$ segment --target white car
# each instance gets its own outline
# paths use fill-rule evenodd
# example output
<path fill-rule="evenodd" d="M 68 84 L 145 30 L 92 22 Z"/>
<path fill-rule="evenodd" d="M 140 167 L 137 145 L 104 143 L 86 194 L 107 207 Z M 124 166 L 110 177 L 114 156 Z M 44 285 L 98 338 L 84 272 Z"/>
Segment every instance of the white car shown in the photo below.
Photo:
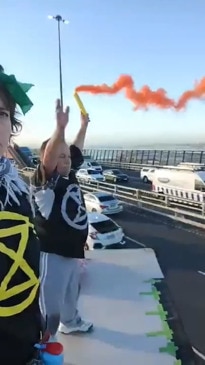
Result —
<path fill-rule="evenodd" d="M 90 168 L 95 170 L 101 173 L 103 171 L 102 166 L 97 163 L 98 162 L 92 161 L 84 161 L 80 168 L 86 169 Z"/>
<path fill-rule="evenodd" d="M 95 181 L 105 181 L 105 179 L 103 175 L 99 172 L 94 169 L 90 169 L 91 168 L 87 169 L 81 169 L 77 171 L 76 176 L 79 180 L 80 181 L 84 182 Z"/>
<path fill-rule="evenodd" d="M 155 172 L 155 168 L 143 167 L 140 172 L 140 176 L 141 180 L 145 183 L 149 183 L 152 182 L 153 176 Z"/>
<path fill-rule="evenodd" d="M 90 212 L 97 212 L 105 214 L 113 214 L 118 213 L 123 211 L 123 206 L 121 202 L 117 199 L 110 193 L 102 192 L 90 192 L 92 193 L 88 193 L 84 194 L 85 203 L 87 211 Z"/>
<path fill-rule="evenodd" d="M 88 213 L 89 230 L 86 245 L 86 249 L 91 250 L 95 249 L 116 248 L 121 248 L 125 244 L 125 240 L 124 233 L 121 227 L 117 225 L 114 221 L 107 217 L 106 215 L 98 213 Z"/>

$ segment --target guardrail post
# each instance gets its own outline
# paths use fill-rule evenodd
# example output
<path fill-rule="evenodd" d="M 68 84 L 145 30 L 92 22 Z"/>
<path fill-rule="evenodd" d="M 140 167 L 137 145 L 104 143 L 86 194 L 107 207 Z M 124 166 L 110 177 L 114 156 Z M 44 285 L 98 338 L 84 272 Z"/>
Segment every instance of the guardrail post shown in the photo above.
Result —
<path fill-rule="evenodd" d="M 202 205 L 202 216 L 204 216 L 205 214 L 205 202 L 203 202 Z"/>
<path fill-rule="evenodd" d="M 165 204 L 168 208 L 170 205 L 169 197 L 167 196 L 165 196 Z"/>

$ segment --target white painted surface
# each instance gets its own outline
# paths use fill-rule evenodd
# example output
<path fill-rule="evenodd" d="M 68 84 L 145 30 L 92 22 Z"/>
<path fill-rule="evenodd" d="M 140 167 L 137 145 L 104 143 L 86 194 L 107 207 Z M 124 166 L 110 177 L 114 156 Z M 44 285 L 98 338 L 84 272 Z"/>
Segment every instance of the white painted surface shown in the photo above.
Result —
<path fill-rule="evenodd" d="M 59 335 L 59 338 L 65 347 L 65 365 L 72 365 L 157 365 L 161 364 L 166 365 L 174 365 L 175 360 L 171 355 L 159 353 L 159 348 L 166 346 L 167 340 L 163 337 L 147 337 L 145 333 L 159 331 L 163 328 L 159 316 L 147 316 L 144 312 L 157 310 L 157 303 L 152 296 L 140 295 L 140 292 L 151 291 L 151 284 L 143 281 L 153 278 L 162 278 L 163 276 L 156 259 L 154 252 L 150 249 L 138 249 L 136 250 L 101 250 L 91 251 L 87 253 L 88 257 L 92 259 L 87 261 L 87 270 L 83 277 L 81 296 L 79 305 L 81 313 L 84 318 L 93 321 L 95 327 L 92 333 L 84 335 Z"/>

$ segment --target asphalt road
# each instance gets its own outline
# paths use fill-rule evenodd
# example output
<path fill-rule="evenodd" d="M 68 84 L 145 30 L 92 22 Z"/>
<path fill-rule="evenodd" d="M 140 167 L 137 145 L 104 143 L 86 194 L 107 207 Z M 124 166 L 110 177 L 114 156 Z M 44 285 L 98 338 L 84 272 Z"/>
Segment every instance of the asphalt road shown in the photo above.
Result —
<path fill-rule="evenodd" d="M 191 343 L 201 354 L 205 356 L 205 265 L 205 246 L 204 231 L 191 227 L 151 213 L 140 211 L 135 207 L 129 206 L 119 215 L 113 216 L 113 219 L 124 228 L 125 233 L 128 237 L 126 248 L 138 248 L 144 245 L 154 249 L 157 255 L 158 260 L 165 277 L 179 316 L 183 324 L 185 332 Z"/>

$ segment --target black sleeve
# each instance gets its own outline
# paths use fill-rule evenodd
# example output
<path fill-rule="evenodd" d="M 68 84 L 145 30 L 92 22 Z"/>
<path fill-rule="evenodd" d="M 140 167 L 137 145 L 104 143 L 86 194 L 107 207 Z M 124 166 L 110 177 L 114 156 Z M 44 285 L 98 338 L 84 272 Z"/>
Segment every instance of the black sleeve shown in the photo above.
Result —
<path fill-rule="evenodd" d="M 75 170 L 79 168 L 82 164 L 84 161 L 84 159 L 82 153 L 79 148 L 74 145 L 72 145 L 70 146 L 71 160 L 71 168 Z"/>

